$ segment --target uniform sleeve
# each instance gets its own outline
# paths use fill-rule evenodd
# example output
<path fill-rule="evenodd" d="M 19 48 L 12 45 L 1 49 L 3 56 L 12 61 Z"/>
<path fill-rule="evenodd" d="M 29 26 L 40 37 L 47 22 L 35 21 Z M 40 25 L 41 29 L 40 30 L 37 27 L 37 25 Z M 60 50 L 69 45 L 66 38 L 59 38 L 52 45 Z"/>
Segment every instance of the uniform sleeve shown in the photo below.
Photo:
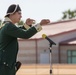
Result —
<path fill-rule="evenodd" d="M 19 26 L 18 28 L 24 29 L 27 30 L 24 26 Z"/>
<path fill-rule="evenodd" d="M 33 25 L 30 26 L 26 24 L 24 25 L 19 27 L 19 28 L 27 30 L 28 29 Z"/>
<path fill-rule="evenodd" d="M 13 36 L 11 37 L 22 38 L 27 39 L 31 37 L 37 33 L 37 31 L 35 27 L 32 27 L 27 30 L 26 30 L 19 28 L 12 24 L 10 25 L 11 24 L 7 25 L 6 30 L 5 28 L 5 33 L 8 35 Z"/>

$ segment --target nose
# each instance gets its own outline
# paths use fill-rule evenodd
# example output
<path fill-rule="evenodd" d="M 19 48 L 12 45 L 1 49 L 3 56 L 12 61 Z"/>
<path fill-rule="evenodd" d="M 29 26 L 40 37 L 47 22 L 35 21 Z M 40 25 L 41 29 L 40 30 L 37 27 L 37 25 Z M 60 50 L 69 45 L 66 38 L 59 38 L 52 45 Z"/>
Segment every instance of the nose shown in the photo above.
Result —
<path fill-rule="evenodd" d="M 19 21 L 22 17 L 21 15 L 19 18 Z"/>
<path fill-rule="evenodd" d="M 22 16 L 19 17 L 22 18 Z"/>

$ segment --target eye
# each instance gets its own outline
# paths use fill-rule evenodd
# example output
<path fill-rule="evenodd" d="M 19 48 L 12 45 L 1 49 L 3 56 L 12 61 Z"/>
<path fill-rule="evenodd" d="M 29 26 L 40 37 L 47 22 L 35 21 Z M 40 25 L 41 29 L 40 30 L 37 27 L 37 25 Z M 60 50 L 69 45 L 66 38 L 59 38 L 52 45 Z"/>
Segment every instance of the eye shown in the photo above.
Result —
<path fill-rule="evenodd" d="M 21 11 L 20 11 L 17 13 L 21 15 Z"/>
<path fill-rule="evenodd" d="M 21 13 L 17 13 L 20 14 L 21 16 Z"/>

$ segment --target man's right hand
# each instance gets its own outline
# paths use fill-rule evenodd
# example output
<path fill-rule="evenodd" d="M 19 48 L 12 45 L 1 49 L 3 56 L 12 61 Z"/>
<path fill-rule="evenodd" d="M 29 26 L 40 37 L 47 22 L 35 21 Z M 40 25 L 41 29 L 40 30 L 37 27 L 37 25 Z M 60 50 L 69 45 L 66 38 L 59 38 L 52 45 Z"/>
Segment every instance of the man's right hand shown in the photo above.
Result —
<path fill-rule="evenodd" d="M 42 19 L 40 23 L 40 25 L 46 25 L 50 23 L 50 20 L 48 19 Z"/>

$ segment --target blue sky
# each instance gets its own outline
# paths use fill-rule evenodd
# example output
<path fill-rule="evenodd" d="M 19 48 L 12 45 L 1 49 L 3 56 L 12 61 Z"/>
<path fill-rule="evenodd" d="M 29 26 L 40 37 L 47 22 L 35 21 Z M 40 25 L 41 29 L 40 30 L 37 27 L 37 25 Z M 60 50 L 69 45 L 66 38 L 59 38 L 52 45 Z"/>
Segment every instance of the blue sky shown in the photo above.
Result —
<path fill-rule="evenodd" d="M 31 18 L 36 20 L 36 22 L 40 22 L 40 20 L 45 18 L 46 19 L 50 19 L 52 22 L 57 21 L 60 19 L 61 19 L 62 15 L 63 15 L 62 12 L 69 9 L 73 10 L 76 9 L 76 0 L 0 0 L 0 19 L 2 19 L 3 21 L 4 17 L 4 16 L 6 13 L 8 6 L 12 4 L 19 4 L 22 10 L 22 20 L 24 20 L 24 22 L 27 18 Z"/>

